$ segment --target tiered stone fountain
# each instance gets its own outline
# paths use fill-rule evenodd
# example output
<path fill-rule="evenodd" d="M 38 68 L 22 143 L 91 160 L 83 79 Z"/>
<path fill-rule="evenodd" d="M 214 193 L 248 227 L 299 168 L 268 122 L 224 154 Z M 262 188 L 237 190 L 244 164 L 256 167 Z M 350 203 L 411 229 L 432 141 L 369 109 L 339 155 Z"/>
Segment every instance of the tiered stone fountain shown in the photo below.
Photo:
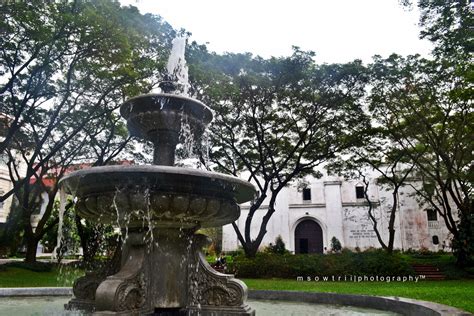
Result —
<path fill-rule="evenodd" d="M 150 315 L 255 315 L 254 311 L 246 305 L 247 289 L 245 284 L 229 275 L 219 273 L 212 269 L 201 252 L 207 241 L 207 237 L 195 233 L 200 227 L 215 227 L 233 222 L 241 215 L 238 204 L 251 200 L 256 190 L 252 185 L 237 178 L 217 173 L 187 168 L 174 167 L 175 151 L 184 122 L 188 124 L 196 140 L 201 136 L 206 126 L 212 119 L 212 112 L 203 103 L 187 97 L 166 93 L 141 95 L 129 100 L 120 107 L 121 115 L 126 119 L 130 133 L 154 144 L 154 165 L 140 166 L 112 166 L 96 167 L 71 173 L 61 181 L 67 192 L 77 197 L 76 209 L 79 215 L 93 221 L 115 225 L 121 227 L 124 240 L 121 254 L 108 269 L 89 273 L 76 281 L 73 290 L 75 296 L 66 307 L 93 311 L 95 315 Z M 170 92 L 174 87 L 168 83 L 164 90 Z"/>

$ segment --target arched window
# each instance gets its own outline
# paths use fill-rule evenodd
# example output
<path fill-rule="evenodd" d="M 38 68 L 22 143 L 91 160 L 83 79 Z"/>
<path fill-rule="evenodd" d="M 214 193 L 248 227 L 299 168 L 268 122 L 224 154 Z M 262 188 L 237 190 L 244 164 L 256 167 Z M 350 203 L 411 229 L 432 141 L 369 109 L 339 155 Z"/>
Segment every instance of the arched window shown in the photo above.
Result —
<path fill-rule="evenodd" d="M 436 235 L 435 234 L 432 238 L 433 243 L 434 245 L 438 245 L 439 243 L 439 237 Z"/>

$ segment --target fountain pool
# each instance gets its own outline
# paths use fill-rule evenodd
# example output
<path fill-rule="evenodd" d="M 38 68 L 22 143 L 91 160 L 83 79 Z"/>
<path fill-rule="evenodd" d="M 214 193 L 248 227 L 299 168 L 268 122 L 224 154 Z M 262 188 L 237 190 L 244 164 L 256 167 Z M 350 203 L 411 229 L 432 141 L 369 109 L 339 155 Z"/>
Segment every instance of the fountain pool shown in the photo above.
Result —
<path fill-rule="evenodd" d="M 392 312 L 377 311 L 373 309 L 333 305 L 293 302 L 262 300 L 249 300 L 248 304 L 257 311 L 259 316 L 287 316 L 291 315 L 306 316 L 329 315 L 338 316 L 347 315 L 351 316 L 374 315 L 399 315 Z M 64 311 L 63 306 L 68 302 L 69 298 L 65 297 L 48 296 L 31 297 L 0 298 L 0 311 L 2 315 L 29 316 L 78 316 L 87 314 L 81 311 Z"/>

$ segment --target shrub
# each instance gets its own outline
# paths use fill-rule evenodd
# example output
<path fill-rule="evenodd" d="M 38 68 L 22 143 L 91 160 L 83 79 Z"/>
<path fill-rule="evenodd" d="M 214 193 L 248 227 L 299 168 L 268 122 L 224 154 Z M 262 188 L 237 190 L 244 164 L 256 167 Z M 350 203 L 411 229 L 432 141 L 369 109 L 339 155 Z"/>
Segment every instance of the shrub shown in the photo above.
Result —
<path fill-rule="evenodd" d="M 33 263 L 29 263 L 22 261 L 13 261 L 5 264 L 5 266 L 9 267 L 13 267 L 20 268 L 36 272 L 49 272 L 53 269 L 54 265 L 54 264 L 47 262 L 40 262 L 38 261 Z"/>
<path fill-rule="evenodd" d="M 17 200 L 13 199 L 12 207 L 5 223 L 2 224 L 0 230 L 0 257 L 9 257 L 16 256 L 23 243 L 23 234 L 22 213 L 20 208 L 19 208 Z"/>
<path fill-rule="evenodd" d="M 268 253 L 259 253 L 253 258 L 248 258 L 244 256 L 237 256 L 232 263 L 228 265 L 229 271 L 233 271 L 238 277 L 259 278 L 295 278 L 299 276 L 340 276 L 361 275 L 374 276 L 381 275 L 385 276 L 414 275 L 413 268 L 400 255 L 394 254 L 391 255 L 381 250 L 375 251 L 356 253 L 347 251 L 340 253 L 334 253 L 325 255 L 317 254 L 312 254 L 290 255 L 292 254 L 279 255 Z"/>
<path fill-rule="evenodd" d="M 331 248 L 333 252 L 340 252 L 342 250 L 342 246 L 339 240 L 334 236 L 333 236 L 331 240 Z"/>
<path fill-rule="evenodd" d="M 284 254 L 288 254 L 289 252 L 286 248 L 285 244 L 283 241 L 281 236 L 280 235 L 275 239 L 275 243 L 274 245 L 270 244 L 267 248 L 266 246 L 265 252 L 274 254 L 278 254 L 282 255 Z"/>
<path fill-rule="evenodd" d="M 240 246 L 236 249 L 238 250 L 231 251 L 227 251 L 226 254 L 229 256 L 235 257 L 238 256 L 244 256 L 245 254 L 245 252 L 242 246 Z"/>

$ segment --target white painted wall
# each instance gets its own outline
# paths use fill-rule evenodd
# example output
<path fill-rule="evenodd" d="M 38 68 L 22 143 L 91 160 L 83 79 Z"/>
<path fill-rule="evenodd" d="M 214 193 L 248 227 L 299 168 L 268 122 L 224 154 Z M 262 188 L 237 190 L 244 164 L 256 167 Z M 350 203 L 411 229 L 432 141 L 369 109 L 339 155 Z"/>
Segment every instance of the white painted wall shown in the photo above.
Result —
<path fill-rule="evenodd" d="M 334 236 L 339 239 L 343 247 L 365 249 L 371 247 L 379 248 L 380 245 L 372 228 L 372 224 L 367 215 L 368 206 L 365 199 L 356 199 L 355 187 L 363 182 L 356 180 L 347 181 L 340 178 L 325 175 L 322 179 L 309 178 L 305 179 L 311 190 L 311 201 L 303 201 L 302 194 L 295 185 L 283 189 L 277 199 L 276 210 L 267 227 L 267 233 L 261 245 L 262 248 L 275 241 L 276 237 L 280 234 L 290 252 L 295 250 L 295 230 L 298 223 L 305 219 L 311 219 L 320 224 L 323 232 L 323 246 L 330 250 L 330 239 Z M 409 186 L 405 186 L 400 189 L 395 227 L 396 231 L 394 245 L 395 249 L 419 249 L 423 247 L 435 251 L 441 249 L 443 241 L 448 245 L 448 232 L 442 220 L 428 222 L 425 208 L 419 206 L 414 196 L 414 190 Z M 388 242 L 388 227 L 389 211 L 393 202 L 392 192 L 377 183 L 378 174 L 372 170 L 368 194 L 375 205 L 374 213 L 379 220 L 378 224 L 384 241 Z M 231 224 L 223 227 L 223 250 L 228 251 L 236 250 L 240 244 L 237 240 L 237 236 Z M 265 202 L 261 209 L 256 212 L 251 228 L 251 235 L 254 239 L 258 233 L 262 218 L 266 212 Z M 241 206 L 241 215 L 237 223 L 243 235 L 245 223 L 249 207 L 249 203 Z M 438 236 L 440 243 L 437 247 L 431 240 L 434 235 Z"/>

